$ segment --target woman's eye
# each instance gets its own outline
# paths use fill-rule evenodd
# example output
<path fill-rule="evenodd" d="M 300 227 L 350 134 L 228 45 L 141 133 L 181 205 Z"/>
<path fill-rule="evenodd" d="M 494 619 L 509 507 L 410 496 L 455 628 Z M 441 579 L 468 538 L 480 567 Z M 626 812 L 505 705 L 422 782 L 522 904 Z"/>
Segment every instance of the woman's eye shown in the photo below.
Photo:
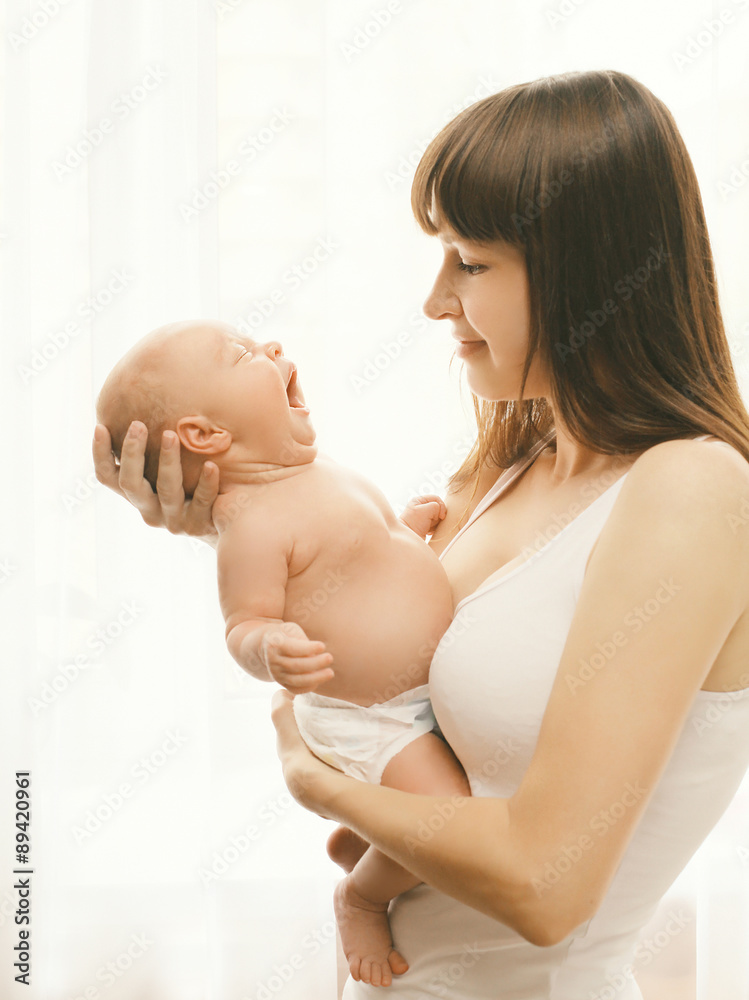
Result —
<path fill-rule="evenodd" d="M 463 271 L 470 274 L 475 275 L 480 273 L 484 265 L 474 264 L 468 264 L 462 261 L 458 261 L 458 267 Z"/>

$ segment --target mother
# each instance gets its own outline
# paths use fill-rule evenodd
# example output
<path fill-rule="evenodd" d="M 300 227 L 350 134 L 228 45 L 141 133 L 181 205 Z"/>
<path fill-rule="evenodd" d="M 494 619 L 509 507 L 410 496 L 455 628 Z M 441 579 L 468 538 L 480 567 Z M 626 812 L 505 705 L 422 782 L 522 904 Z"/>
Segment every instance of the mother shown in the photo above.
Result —
<path fill-rule="evenodd" d="M 723 327 L 701 198 L 691 162 L 670 112 L 644 85 L 617 71 L 566 74 L 508 88 L 469 107 L 434 137 L 416 172 L 411 199 L 417 220 L 444 245 L 444 261 L 424 309 L 432 319 L 447 319 L 465 364 L 480 430 L 473 449 L 448 486 L 447 516 L 430 540 L 452 582 L 457 614 L 434 655 L 430 680 L 436 718 L 471 779 L 473 798 L 450 801 L 363 784 L 320 763 L 301 743 L 285 693 L 276 695 L 274 714 L 286 781 L 301 804 L 344 824 L 413 871 L 426 883 L 395 901 L 390 912 L 394 937 L 411 968 L 388 989 L 391 997 L 576 1000 L 641 997 L 630 969 L 639 929 L 731 801 L 749 763 L 749 418 L 739 392 Z M 142 480 L 143 441 L 130 432 L 117 470 L 105 429 L 97 429 L 94 449 L 99 480 L 127 497 L 150 523 L 193 534 L 211 532 L 209 511 L 217 488 L 215 467 L 206 466 L 195 498 L 185 504 L 174 441 L 166 432 L 157 495 Z M 349 981 L 345 1000 L 374 996 L 374 988 Z"/>

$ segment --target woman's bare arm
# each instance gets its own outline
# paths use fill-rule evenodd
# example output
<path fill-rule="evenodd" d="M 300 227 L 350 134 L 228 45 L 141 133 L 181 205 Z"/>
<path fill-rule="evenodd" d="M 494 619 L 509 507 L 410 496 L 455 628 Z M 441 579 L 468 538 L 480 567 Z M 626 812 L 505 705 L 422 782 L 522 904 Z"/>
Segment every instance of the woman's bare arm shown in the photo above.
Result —
<path fill-rule="evenodd" d="M 539 734 L 536 751 L 517 792 L 509 799 L 489 798 L 451 799 L 420 796 L 355 781 L 316 761 L 298 737 L 289 700 L 278 694 L 273 705 L 280 754 L 290 791 L 302 804 L 346 825 L 430 885 L 514 928 L 535 945 L 554 945 L 597 911 L 673 750 L 697 690 L 701 687 L 730 631 L 747 606 L 749 591 L 749 529 L 735 528 L 736 514 L 749 497 L 749 467 L 739 455 L 691 441 L 672 441 L 649 450 L 632 469 L 593 552 Z M 591 677 L 579 667 L 597 652 L 596 643 L 609 642 L 617 632 L 625 636 L 612 657 Z M 654 597 L 660 609 L 638 630 L 623 631 L 625 617 Z M 618 803 L 614 821 L 603 820 Z"/>
<path fill-rule="evenodd" d="M 277 730 L 277 746 L 287 784 L 292 795 L 304 806 L 350 828 L 425 882 L 514 927 L 532 939 L 535 933 L 531 918 L 523 921 L 527 889 L 521 866 L 522 850 L 511 850 L 507 800 L 456 796 L 448 798 L 410 794 L 381 785 L 372 785 L 347 776 L 319 760 L 308 749 L 299 735 L 293 713 L 292 696 L 285 689 L 274 694 L 272 717 Z M 502 896 L 496 897 L 495 886 L 502 885 Z"/>
<path fill-rule="evenodd" d="M 150 526 L 165 526 L 171 533 L 196 536 L 215 547 L 218 537 L 211 515 L 212 506 L 218 494 L 219 480 L 218 468 L 214 463 L 206 462 L 191 501 L 185 501 L 179 444 L 176 434 L 171 431 L 164 431 L 160 453 L 156 494 L 143 476 L 147 431 L 145 425 L 139 421 L 132 421 L 123 443 L 120 465 L 116 463 L 112 450 L 109 430 L 101 424 L 96 425 L 92 448 L 97 481 L 122 496 L 138 509 L 144 521 Z"/>

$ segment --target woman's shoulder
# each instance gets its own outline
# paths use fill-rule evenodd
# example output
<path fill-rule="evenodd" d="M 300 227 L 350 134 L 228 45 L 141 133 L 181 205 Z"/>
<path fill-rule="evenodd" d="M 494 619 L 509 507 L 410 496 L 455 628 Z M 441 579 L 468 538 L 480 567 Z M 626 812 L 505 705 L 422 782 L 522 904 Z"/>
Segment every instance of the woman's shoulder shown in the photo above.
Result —
<path fill-rule="evenodd" d="M 746 686 L 746 651 L 749 646 L 749 463 L 734 445 L 713 439 L 671 439 L 647 449 L 632 465 L 592 551 L 585 572 L 593 591 L 605 604 L 611 594 L 649 590 L 644 581 L 665 580 L 680 592 L 688 604 L 695 594 L 700 595 L 704 628 L 724 611 L 733 620 L 730 633 L 733 653 L 724 651 L 726 636 L 722 637 L 721 654 L 713 665 L 706 689 L 728 689 L 735 680 L 737 686 Z"/>
<path fill-rule="evenodd" d="M 631 467 L 629 480 L 645 480 L 681 488 L 703 485 L 706 495 L 713 492 L 718 487 L 741 491 L 749 489 L 749 462 L 738 449 L 726 441 L 711 436 L 706 438 L 682 438 L 665 440 L 651 447 L 638 456 Z"/>
<path fill-rule="evenodd" d="M 674 539 L 682 550 L 689 549 L 697 562 L 709 561 L 720 572 L 715 560 L 726 562 L 724 569 L 745 567 L 740 573 L 743 581 L 735 580 L 749 594 L 749 463 L 735 447 L 716 438 L 702 439 L 669 439 L 649 448 L 636 459 L 630 469 L 610 516 L 609 534 L 625 539 L 634 535 Z"/>

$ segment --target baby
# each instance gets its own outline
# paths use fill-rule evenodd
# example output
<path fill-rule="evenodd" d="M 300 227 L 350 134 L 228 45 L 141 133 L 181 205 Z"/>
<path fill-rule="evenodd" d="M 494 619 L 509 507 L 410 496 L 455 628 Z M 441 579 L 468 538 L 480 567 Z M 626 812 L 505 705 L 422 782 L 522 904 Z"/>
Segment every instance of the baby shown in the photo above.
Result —
<path fill-rule="evenodd" d="M 471 795 L 467 779 L 452 751 L 436 731 L 426 683 L 432 654 L 453 617 L 452 590 L 439 560 L 424 540 L 445 514 L 439 497 L 415 498 L 398 520 L 383 494 L 364 477 L 321 454 L 293 363 L 284 357 L 278 342 L 255 343 L 224 323 L 196 321 L 162 326 L 135 345 L 110 373 L 97 399 L 97 419 L 110 429 L 114 454 L 118 458 L 129 423 L 138 418 L 149 428 L 144 474 L 154 488 L 162 431 L 173 430 L 179 438 L 185 493 L 191 496 L 205 460 L 217 464 L 221 481 L 212 516 L 218 532 L 217 563 L 220 605 L 225 618 L 227 647 L 238 664 L 255 678 L 276 681 L 294 695 L 293 707 L 300 731 L 309 748 L 328 764 L 362 780 L 429 795 Z M 352 977 L 386 987 L 409 967 L 393 945 L 387 914 L 388 902 L 420 881 L 370 845 L 335 890 L 334 908 Z M 362 843 L 352 834 L 336 841 L 345 868 L 361 853 Z"/>

